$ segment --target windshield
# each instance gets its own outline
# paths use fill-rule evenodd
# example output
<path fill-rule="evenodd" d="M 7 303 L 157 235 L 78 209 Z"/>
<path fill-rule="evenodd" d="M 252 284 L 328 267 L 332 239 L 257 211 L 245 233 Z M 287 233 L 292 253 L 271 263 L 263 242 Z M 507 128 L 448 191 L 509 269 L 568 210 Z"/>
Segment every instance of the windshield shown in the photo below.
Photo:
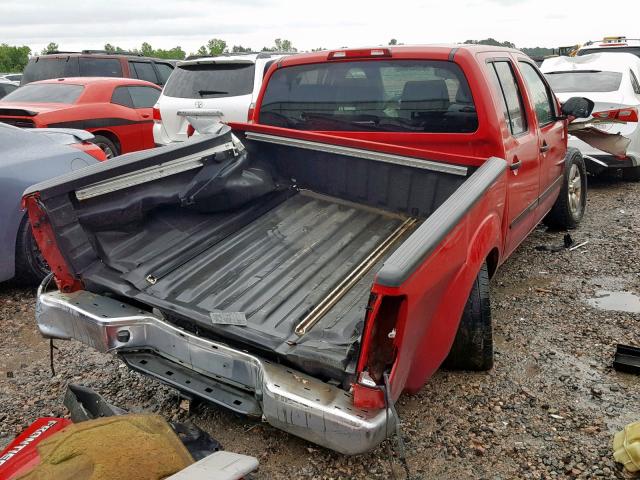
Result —
<path fill-rule="evenodd" d="M 597 71 L 572 71 L 568 72 L 549 72 L 544 74 L 555 93 L 576 92 L 610 92 L 619 90 L 622 78 L 622 73 L 617 72 Z"/>
<path fill-rule="evenodd" d="M 168 80 L 164 92 L 164 96 L 183 98 L 216 98 L 246 95 L 252 93 L 254 81 L 255 63 L 222 63 L 220 64 L 201 64 L 183 65 L 175 68 Z"/>
<path fill-rule="evenodd" d="M 21 87 L 6 96 L 1 100 L 4 102 L 18 102 L 41 103 L 56 103 L 73 104 L 81 94 L 84 87 L 81 85 L 46 83 L 44 84 L 29 84 Z"/>
<path fill-rule="evenodd" d="M 266 89 L 260 111 L 260 123 L 304 130 L 428 132 L 465 133 L 476 131 L 478 124 L 478 118 L 468 84 L 460 68 L 455 63 L 443 61 L 376 60 L 327 63 L 297 66 L 279 69 L 272 74 Z"/>
<path fill-rule="evenodd" d="M 590 54 L 607 52 L 612 53 L 630 53 L 640 57 L 640 46 L 624 46 L 620 47 L 610 47 L 594 48 L 590 48 L 580 49 L 577 54 L 578 56 L 582 56 Z"/>

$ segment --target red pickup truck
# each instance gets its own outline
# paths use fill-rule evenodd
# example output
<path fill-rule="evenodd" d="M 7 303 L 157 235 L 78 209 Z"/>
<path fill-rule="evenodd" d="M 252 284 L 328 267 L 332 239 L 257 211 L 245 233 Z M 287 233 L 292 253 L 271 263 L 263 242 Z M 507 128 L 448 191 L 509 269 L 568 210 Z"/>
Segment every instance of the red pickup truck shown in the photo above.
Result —
<path fill-rule="evenodd" d="M 492 330 L 487 281 L 541 219 L 556 227 L 575 227 L 584 214 L 586 197 L 585 167 L 579 151 L 567 150 L 567 118 L 588 116 L 592 107 L 586 99 L 571 99 L 561 107 L 533 62 L 519 51 L 482 46 L 440 46 L 344 50 L 286 57 L 269 69 L 251 124 L 231 124 L 215 136 L 198 136 L 189 142 L 128 155 L 30 187 L 24 197 L 35 236 L 53 272 L 55 283 L 45 279 L 38 292 L 37 323 L 45 337 L 79 340 L 99 350 L 118 353 L 129 366 L 181 390 L 267 422 L 311 441 L 350 455 L 366 451 L 382 441 L 396 422 L 390 405 L 404 392 L 416 392 L 445 361 L 451 367 L 481 370 L 493 365 Z"/>

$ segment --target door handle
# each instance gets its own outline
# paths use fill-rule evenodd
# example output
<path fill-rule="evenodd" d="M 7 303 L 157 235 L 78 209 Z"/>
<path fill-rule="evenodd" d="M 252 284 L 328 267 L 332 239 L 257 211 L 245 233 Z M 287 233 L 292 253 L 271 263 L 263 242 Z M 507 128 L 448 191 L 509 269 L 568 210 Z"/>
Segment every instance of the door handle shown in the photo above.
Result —
<path fill-rule="evenodd" d="M 141 114 L 142 118 L 150 118 L 151 115 L 149 114 L 142 114 L 142 116 Z"/>
<path fill-rule="evenodd" d="M 550 149 L 549 145 L 545 142 L 543 142 L 543 144 L 540 148 L 540 152 L 543 153 L 545 153 L 549 151 Z"/>
<path fill-rule="evenodd" d="M 519 160 L 512 163 L 511 162 L 510 169 L 512 171 L 514 171 L 519 169 L 521 165 L 521 161 Z"/>

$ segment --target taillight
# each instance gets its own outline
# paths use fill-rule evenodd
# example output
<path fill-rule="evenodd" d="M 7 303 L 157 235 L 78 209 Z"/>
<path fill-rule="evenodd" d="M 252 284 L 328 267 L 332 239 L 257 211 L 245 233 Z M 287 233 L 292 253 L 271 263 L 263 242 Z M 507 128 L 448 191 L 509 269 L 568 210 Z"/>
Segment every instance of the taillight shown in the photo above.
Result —
<path fill-rule="evenodd" d="M 252 102 L 249 107 L 248 111 L 247 120 L 248 123 L 253 123 L 253 119 L 255 112 L 255 103 Z"/>
<path fill-rule="evenodd" d="M 638 112 L 636 108 L 632 107 L 628 107 L 624 108 L 592 113 L 592 116 L 597 119 L 605 119 L 618 121 L 623 122 L 638 122 Z"/>
<path fill-rule="evenodd" d="M 58 246 L 54 232 L 44 208 L 40 201 L 39 192 L 36 192 L 22 198 L 22 207 L 26 208 L 34 237 L 42 254 L 46 260 L 54 275 L 54 279 L 60 291 L 67 293 L 83 289 L 83 285 L 74 275 L 68 265 Z"/>
<path fill-rule="evenodd" d="M 162 118 L 160 110 L 158 107 L 158 105 L 155 105 L 152 110 L 152 115 L 154 123 L 160 123 L 162 122 Z"/>
<path fill-rule="evenodd" d="M 103 161 L 107 160 L 106 154 L 101 148 L 94 144 L 90 142 L 83 141 L 79 143 L 70 144 L 70 146 L 78 149 L 84 152 L 99 161 Z"/>
<path fill-rule="evenodd" d="M 186 132 L 187 133 L 187 137 L 191 137 L 195 132 L 195 128 L 190 124 L 188 124 Z"/>

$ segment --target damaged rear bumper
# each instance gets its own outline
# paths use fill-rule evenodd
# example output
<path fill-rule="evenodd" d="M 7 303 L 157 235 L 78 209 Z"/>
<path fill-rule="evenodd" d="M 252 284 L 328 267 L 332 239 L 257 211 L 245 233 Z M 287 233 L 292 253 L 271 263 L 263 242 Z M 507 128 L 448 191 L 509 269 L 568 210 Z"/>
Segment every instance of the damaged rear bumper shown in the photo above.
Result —
<path fill-rule="evenodd" d="M 48 338 L 75 339 L 102 352 L 120 353 L 129 366 L 175 387 L 247 415 L 259 415 L 271 425 L 312 442 L 345 454 L 356 454 L 368 451 L 384 440 L 387 434 L 394 431 L 395 419 L 391 411 L 380 410 L 374 411 L 356 408 L 351 395 L 343 390 L 297 371 L 230 347 L 189 333 L 149 313 L 111 298 L 82 291 L 67 294 L 57 291 L 47 291 L 42 285 L 38 292 L 36 319 L 41 333 Z"/>

